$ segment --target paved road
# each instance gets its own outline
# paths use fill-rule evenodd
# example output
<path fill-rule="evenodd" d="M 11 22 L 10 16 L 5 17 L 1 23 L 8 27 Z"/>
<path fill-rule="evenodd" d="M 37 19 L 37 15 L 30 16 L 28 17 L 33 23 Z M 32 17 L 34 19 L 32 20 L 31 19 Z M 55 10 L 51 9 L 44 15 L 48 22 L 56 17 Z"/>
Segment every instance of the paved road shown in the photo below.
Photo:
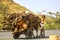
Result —
<path fill-rule="evenodd" d="M 48 40 L 48 38 L 41 38 L 29 39 L 14 39 L 12 36 L 11 32 L 0 32 L 0 40 Z M 60 30 L 45 30 L 45 36 L 47 36 L 51 35 L 56 34 L 60 36 Z M 25 37 L 23 33 L 20 37 L 20 38 L 24 38 Z M 34 33 L 36 34 L 35 30 Z M 38 35 L 39 35 L 39 34 L 38 33 Z"/>

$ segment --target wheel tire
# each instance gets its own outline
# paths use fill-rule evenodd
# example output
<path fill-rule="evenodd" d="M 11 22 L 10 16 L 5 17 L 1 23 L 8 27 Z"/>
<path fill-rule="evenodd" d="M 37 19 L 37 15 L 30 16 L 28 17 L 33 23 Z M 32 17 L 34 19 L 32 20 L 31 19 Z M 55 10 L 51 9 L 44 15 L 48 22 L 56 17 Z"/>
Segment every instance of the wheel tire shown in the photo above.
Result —
<path fill-rule="evenodd" d="M 27 38 L 32 38 L 32 34 L 30 30 L 28 30 L 27 33 Z"/>
<path fill-rule="evenodd" d="M 20 33 L 16 33 L 13 35 L 14 39 L 18 39 L 20 35 Z"/>

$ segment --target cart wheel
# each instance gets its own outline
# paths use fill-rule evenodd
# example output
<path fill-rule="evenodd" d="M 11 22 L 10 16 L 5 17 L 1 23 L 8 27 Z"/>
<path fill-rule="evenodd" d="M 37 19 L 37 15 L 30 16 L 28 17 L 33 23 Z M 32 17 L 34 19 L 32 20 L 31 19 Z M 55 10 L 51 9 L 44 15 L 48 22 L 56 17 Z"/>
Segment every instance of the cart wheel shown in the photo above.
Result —
<path fill-rule="evenodd" d="M 30 30 L 28 30 L 27 33 L 26 38 L 32 38 L 32 34 Z"/>
<path fill-rule="evenodd" d="M 14 39 L 18 39 L 20 35 L 20 33 L 14 33 L 13 35 Z"/>

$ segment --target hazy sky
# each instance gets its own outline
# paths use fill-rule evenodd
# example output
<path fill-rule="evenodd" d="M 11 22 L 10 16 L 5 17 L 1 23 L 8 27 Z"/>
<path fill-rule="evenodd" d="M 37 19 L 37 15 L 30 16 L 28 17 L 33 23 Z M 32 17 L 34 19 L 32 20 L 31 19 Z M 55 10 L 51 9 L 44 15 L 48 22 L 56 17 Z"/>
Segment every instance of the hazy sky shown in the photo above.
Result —
<path fill-rule="evenodd" d="M 15 2 L 22 5 L 35 12 L 39 12 L 40 11 L 41 13 L 42 10 L 51 11 L 55 12 L 56 11 L 60 11 L 60 0 L 14 0 Z"/>

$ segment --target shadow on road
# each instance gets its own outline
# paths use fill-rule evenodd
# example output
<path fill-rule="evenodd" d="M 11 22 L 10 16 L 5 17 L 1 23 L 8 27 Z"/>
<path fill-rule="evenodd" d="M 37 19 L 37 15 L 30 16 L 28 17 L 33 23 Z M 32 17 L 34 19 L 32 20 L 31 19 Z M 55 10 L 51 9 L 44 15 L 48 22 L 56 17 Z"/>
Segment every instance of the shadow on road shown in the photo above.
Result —
<path fill-rule="evenodd" d="M 42 38 L 40 39 L 44 38 L 42 39 L 47 38 L 49 38 L 49 36 L 44 36 L 46 37 L 42 37 L 30 38 L 17 38 L 20 39 L 39 39 Z"/>

